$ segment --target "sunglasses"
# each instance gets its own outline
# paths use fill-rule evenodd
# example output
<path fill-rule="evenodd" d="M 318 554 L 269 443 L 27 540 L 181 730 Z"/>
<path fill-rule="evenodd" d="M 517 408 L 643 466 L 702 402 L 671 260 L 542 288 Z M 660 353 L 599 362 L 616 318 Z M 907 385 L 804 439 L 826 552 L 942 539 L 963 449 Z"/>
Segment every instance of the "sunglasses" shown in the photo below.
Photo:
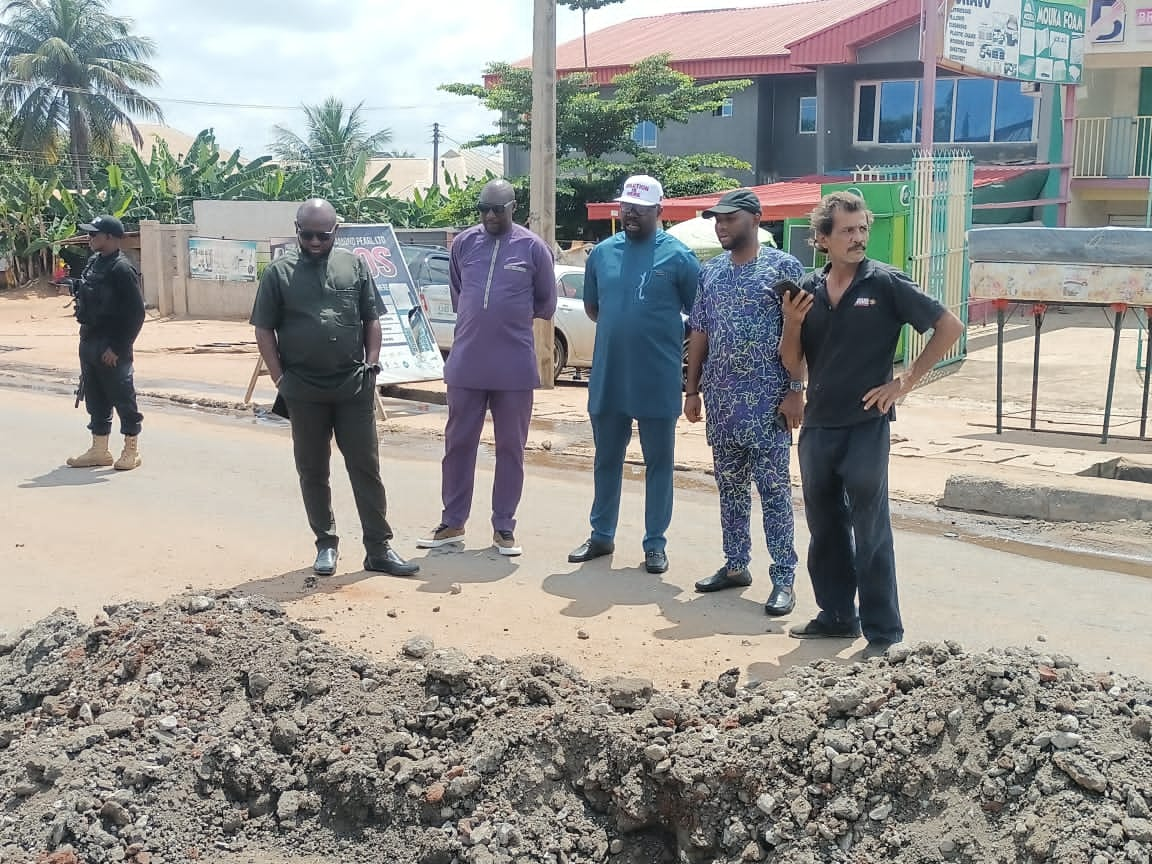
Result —
<path fill-rule="evenodd" d="M 335 231 L 320 231 L 302 230 L 298 229 L 297 234 L 300 239 L 306 242 L 318 241 L 322 242 L 326 242 L 333 237 Z"/>
<path fill-rule="evenodd" d="M 482 214 L 492 213 L 497 215 L 501 215 L 505 213 L 508 205 L 502 204 L 493 204 L 479 203 L 477 206 L 477 210 Z"/>

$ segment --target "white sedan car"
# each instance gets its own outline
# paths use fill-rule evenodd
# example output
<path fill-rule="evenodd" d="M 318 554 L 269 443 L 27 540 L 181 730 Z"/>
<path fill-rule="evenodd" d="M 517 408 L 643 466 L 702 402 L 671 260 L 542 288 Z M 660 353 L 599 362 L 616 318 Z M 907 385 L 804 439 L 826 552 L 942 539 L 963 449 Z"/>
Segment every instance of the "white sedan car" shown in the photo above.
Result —
<path fill-rule="evenodd" d="M 555 269 L 557 278 L 557 307 L 554 320 L 554 374 L 557 381 L 565 369 L 590 370 L 592 366 L 596 324 L 588 318 L 584 309 L 584 268 L 558 264 Z M 438 346 L 445 355 L 450 351 L 454 334 L 456 315 L 452 307 L 449 285 L 433 283 L 420 286 L 421 302 L 429 318 Z M 685 321 L 685 355 L 686 359 L 687 330 L 686 316 Z"/>

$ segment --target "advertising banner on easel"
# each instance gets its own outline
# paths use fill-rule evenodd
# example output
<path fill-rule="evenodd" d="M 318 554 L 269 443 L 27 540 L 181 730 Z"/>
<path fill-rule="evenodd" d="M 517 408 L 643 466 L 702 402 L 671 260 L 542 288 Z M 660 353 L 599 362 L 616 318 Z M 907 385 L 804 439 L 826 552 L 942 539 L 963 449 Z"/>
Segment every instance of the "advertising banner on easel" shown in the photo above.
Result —
<path fill-rule="evenodd" d="M 377 383 L 384 385 L 436 380 L 443 378 L 443 359 L 435 341 L 431 327 L 419 299 L 418 291 L 401 251 L 399 242 L 391 225 L 340 225 L 335 240 L 335 246 L 352 252 L 364 260 L 376 286 L 380 305 L 382 340 L 380 363 L 382 370 Z M 273 238 L 270 242 L 272 260 L 297 243 L 296 238 Z"/>

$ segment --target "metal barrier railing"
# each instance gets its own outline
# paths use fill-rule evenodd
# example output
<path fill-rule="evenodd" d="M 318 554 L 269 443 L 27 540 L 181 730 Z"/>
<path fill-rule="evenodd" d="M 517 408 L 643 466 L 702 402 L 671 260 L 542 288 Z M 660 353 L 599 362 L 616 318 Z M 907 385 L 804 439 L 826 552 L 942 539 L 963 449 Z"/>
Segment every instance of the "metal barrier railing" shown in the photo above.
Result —
<path fill-rule="evenodd" d="M 969 289 L 969 262 L 967 233 L 971 223 L 974 166 L 971 154 L 960 150 L 936 155 L 926 153 L 914 159 L 912 169 L 912 185 L 910 274 L 923 290 L 957 315 L 965 323 L 965 333 L 942 360 L 937 369 L 959 361 L 966 357 Z M 924 347 L 929 336 L 908 328 L 906 358 L 910 364 Z"/>
<path fill-rule="evenodd" d="M 1079 179 L 1142 179 L 1152 177 L 1152 116 L 1118 116 L 1114 117 L 1076 117 L 1076 136 L 1071 177 Z"/>

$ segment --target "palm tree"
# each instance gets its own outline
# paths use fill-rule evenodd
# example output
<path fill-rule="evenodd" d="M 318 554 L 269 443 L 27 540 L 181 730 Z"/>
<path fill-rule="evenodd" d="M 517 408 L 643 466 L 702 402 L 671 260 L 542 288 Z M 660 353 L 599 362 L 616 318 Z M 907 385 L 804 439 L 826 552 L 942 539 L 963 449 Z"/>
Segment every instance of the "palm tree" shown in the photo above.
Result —
<path fill-rule="evenodd" d="M 302 136 L 282 125 L 273 126 L 274 138 L 271 149 L 275 156 L 286 162 L 301 162 L 330 171 L 354 162 L 362 155 L 372 157 L 392 140 L 390 128 L 368 134 L 362 101 L 348 110 L 341 99 L 329 97 L 320 105 L 302 105 L 307 129 Z"/>
<path fill-rule="evenodd" d="M 0 105 L 13 112 L 10 125 L 15 143 L 22 149 L 54 156 L 65 136 L 77 185 L 83 185 L 92 151 L 110 157 L 114 156 L 117 129 L 126 128 L 138 146 L 144 141 L 132 119 L 133 115 L 162 122 L 162 111 L 155 102 L 141 94 L 137 87 L 158 85 L 159 75 L 146 61 L 156 54 L 153 40 L 132 33 L 134 21 L 108 14 L 105 0 L 7 0 L 0 13 L 5 20 L 0 21 Z"/>

